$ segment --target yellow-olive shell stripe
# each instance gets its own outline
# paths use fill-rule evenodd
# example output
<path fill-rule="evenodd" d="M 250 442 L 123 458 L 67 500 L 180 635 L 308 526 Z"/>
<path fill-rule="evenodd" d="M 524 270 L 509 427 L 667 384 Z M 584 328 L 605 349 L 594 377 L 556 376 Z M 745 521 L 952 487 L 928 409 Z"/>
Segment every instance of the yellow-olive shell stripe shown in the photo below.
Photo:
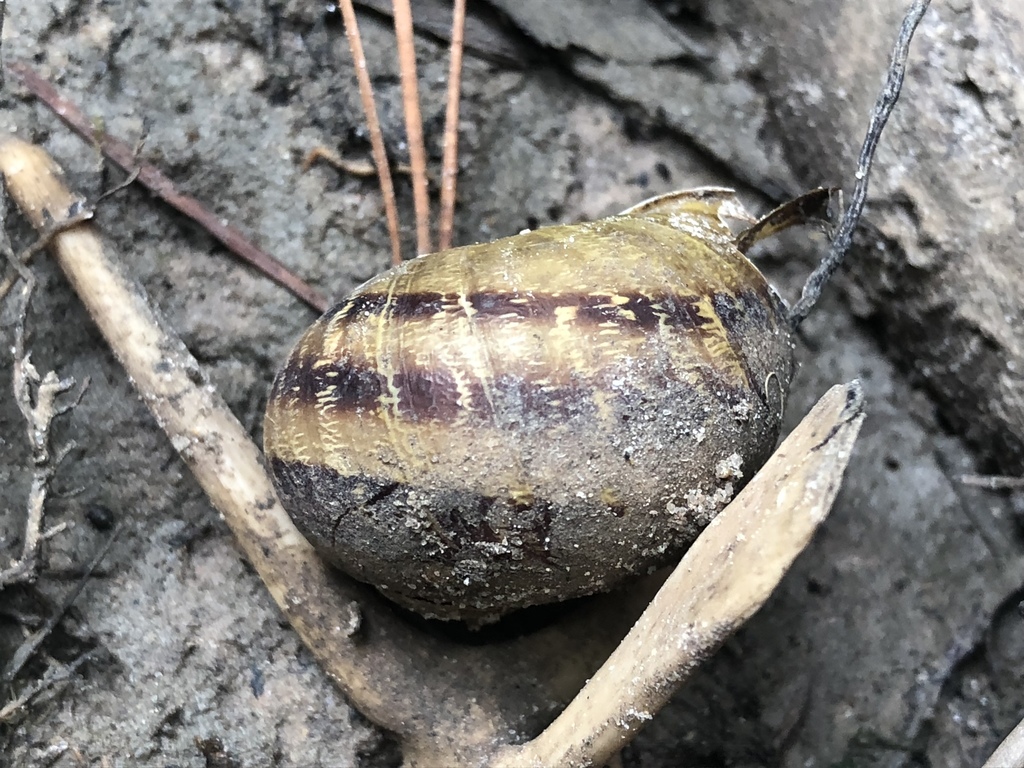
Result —
<path fill-rule="evenodd" d="M 306 336 L 275 383 L 267 411 L 267 450 L 272 457 L 327 466 L 343 474 L 366 474 L 410 483 L 427 482 L 440 455 L 448 467 L 478 461 L 482 446 L 497 447 L 529 438 L 567 445 L 579 444 L 579 436 L 566 424 L 585 424 L 589 433 L 611 434 L 630 402 L 658 399 L 668 384 L 683 388 L 681 399 L 722 402 L 727 408 L 761 395 L 762 388 L 749 386 L 747 374 L 734 375 L 746 365 L 718 366 L 703 329 L 724 323 L 717 314 L 709 318 L 689 310 L 675 315 L 681 323 L 669 326 L 667 335 L 631 331 L 588 340 L 587 335 L 610 330 L 601 323 L 581 321 L 563 326 L 559 343 L 549 336 L 560 327 L 548 317 L 495 324 L 486 345 L 506 353 L 493 355 L 483 372 L 480 360 L 465 353 L 479 351 L 479 345 L 468 336 L 447 347 L 442 343 L 448 334 L 427 319 L 403 322 L 394 317 L 387 339 L 397 347 L 378 357 L 350 334 L 339 334 L 334 321 L 326 318 Z M 502 452 L 509 458 L 494 465 L 481 492 L 499 494 L 523 485 L 525 475 L 543 476 L 543 467 L 527 472 L 513 460 L 518 449 Z M 720 309 L 730 329 L 759 305 L 754 297 L 742 293 L 740 298 L 719 295 L 705 305 Z M 376 329 L 351 317 L 341 325 L 360 328 L 371 341 L 377 338 Z M 736 354 L 725 337 L 710 337 L 727 353 Z M 537 342 L 522 355 L 511 354 L 511 348 Z M 551 305 L 555 315 L 565 306 Z M 559 477 L 546 478 L 556 487 Z M 458 476 L 445 481 L 460 484 Z"/>
<path fill-rule="evenodd" d="M 725 259 L 722 252 L 704 238 L 705 226 L 698 227 L 700 237 L 658 221 L 621 215 L 583 224 L 547 227 L 490 243 L 467 246 L 413 259 L 363 284 L 349 300 L 369 294 L 397 297 L 388 311 L 398 311 L 402 305 L 401 297 L 460 296 L 512 295 L 527 300 L 533 295 L 656 296 L 665 294 L 707 296 L 720 291 L 731 293 L 767 284 L 755 267 L 733 247 Z M 686 284 L 678 282 L 685 274 Z M 343 311 L 347 301 L 338 305 Z"/>

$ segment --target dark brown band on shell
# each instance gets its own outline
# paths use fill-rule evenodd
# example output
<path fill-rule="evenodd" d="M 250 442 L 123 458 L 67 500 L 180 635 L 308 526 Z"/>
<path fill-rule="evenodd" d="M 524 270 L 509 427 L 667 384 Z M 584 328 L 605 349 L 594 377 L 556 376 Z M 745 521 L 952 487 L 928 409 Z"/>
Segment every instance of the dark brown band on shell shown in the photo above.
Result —
<path fill-rule="evenodd" d="M 488 423 L 512 429 L 519 423 L 503 423 L 502 414 L 530 413 L 531 418 L 553 422 L 563 422 L 594 410 L 595 390 L 579 380 L 560 386 L 540 386 L 525 377 L 503 372 L 488 381 L 485 394 L 483 382 L 467 379 L 460 390 L 451 372 L 439 366 L 429 369 L 404 364 L 392 374 L 391 385 L 397 393 L 394 408 L 398 414 L 413 421 L 452 422 L 469 416 L 474 424 Z M 274 400 L 289 407 L 321 410 L 342 417 L 344 413 L 367 413 L 382 408 L 381 397 L 389 385 L 379 370 L 342 360 L 325 365 L 306 360 L 297 360 L 278 381 L 272 394 Z M 704 391 L 713 392 L 730 407 L 738 405 L 752 390 L 739 387 L 712 369 L 699 367 L 690 372 L 699 380 Z M 626 403 L 639 399 L 648 393 L 620 390 L 613 401 Z M 463 399 L 475 404 L 471 410 L 464 407 Z M 763 400 L 764 392 L 753 390 Z M 684 384 L 673 377 L 672 384 Z"/>
<path fill-rule="evenodd" d="M 397 413 L 416 419 L 451 421 L 464 411 L 465 402 L 474 402 L 473 419 L 492 420 L 501 403 L 513 403 L 541 418 L 566 419 L 579 412 L 580 404 L 593 400 L 593 388 L 578 379 L 539 387 L 532 381 L 552 372 L 535 369 L 532 377 L 497 371 L 488 383 L 486 397 L 482 381 L 464 376 L 460 385 L 454 373 L 440 364 L 427 368 L 402 359 L 390 374 L 390 383 L 378 367 L 346 357 L 326 361 L 310 356 L 298 356 L 283 372 L 276 382 L 272 396 L 305 407 L 319 406 L 337 411 L 371 410 L 380 407 L 382 395 L 393 390 Z M 716 317 L 702 316 L 697 297 L 666 294 L 656 297 L 637 295 L 612 296 L 532 294 L 526 302 L 518 294 L 474 294 L 467 297 L 474 322 L 488 318 L 529 319 L 542 329 L 554 324 L 557 309 L 568 307 L 575 308 L 574 324 L 646 333 L 661 324 L 677 331 L 689 331 L 698 334 L 718 319 L 734 350 L 743 349 L 738 334 L 749 324 L 765 323 L 768 319 L 761 297 L 748 290 L 735 295 L 717 292 L 710 298 Z M 324 327 L 339 327 L 366 320 L 368 316 L 388 312 L 391 322 L 430 317 L 446 312 L 466 312 L 459 304 L 438 295 L 370 293 L 357 296 L 332 308 L 319 323 Z M 741 355 L 739 361 L 747 380 L 743 389 L 715 374 L 712 368 L 695 369 L 695 374 L 735 405 L 755 379 Z"/>

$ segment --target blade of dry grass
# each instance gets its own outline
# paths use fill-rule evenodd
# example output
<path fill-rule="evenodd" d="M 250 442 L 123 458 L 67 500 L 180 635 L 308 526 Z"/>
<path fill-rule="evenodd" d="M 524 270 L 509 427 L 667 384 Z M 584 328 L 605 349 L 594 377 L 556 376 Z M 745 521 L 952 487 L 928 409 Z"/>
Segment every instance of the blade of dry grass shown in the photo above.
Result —
<path fill-rule="evenodd" d="M 430 219 L 430 209 L 426 168 L 426 156 L 424 144 L 421 114 L 419 104 L 417 74 L 412 16 L 409 0 L 394 0 L 394 22 L 397 41 L 406 130 L 411 165 L 417 236 L 417 250 L 420 255 L 431 252 Z"/>
<path fill-rule="evenodd" d="M 339 5 L 343 18 L 348 42 L 355 68 L 358 86 L 370 137 L 372 154 L 377 170 L 392 251 L 392 262 L 395 266 L 401 262 L 401 249 L 398 226 L 398 215 L 394 187 L 386 152 L 372 87 L 367 69 L 365 55 L 352 0 L 341 0 Z"/>
<path fill-rule="evenodd" d="M 438 238 L 438 250 L 446 250 L 451 246 L 454 221 L 455 196 L 458 165 L 458 128 L 462 62 L 466 13 L 466 0 L 455 0 L 453 15 L 450 60 L 441 180 L 441 207 Z"/>

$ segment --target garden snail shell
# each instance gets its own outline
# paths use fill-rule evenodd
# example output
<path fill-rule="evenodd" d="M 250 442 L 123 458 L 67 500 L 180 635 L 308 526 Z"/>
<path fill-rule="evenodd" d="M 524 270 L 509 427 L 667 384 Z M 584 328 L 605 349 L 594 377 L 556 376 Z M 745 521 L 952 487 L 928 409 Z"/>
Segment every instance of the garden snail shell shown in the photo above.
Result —
<path fill-rule="evenodd" d="M 515 609 L 603 591 L 676 558 L 768 457 L 779 435 L 782 408 L 792 371 L 791 331 L 781 299 L 740 250 L 726 218 L 750 218 L 729 189 L 698 189 L 655 198 L 616 216 L 578 225 L 549 227 L 489 243 L 458 248 L 410 260 L 366 283 L 320 318 L 299 341 L 273 383 L 265 423 L 265 449 L 278 492 L 298 527 L 324 557 L 352 576 L 374 585 L 395 602 L 430 617 L 483 623 Z"/>

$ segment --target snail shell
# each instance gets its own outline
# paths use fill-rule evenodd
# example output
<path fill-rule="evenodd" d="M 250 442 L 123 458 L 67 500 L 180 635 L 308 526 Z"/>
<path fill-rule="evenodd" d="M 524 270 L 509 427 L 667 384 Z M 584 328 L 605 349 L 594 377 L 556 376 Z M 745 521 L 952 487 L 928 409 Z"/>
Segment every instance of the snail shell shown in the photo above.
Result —
<path fill-rule="evenodd" d="M 740 249 L 725 219 L 750 219 L 730 190 L 700 189 L 659 197 L 614 216 L 585 224 L 549 227 L 489 243 L 458 248 L 410 260 L 366 283 L 323 315 L 299 341 L 273 383 L 265 423 L 265 448 L 279 494 L 298 527 L 326 559 L 398 603 L 429 617 L 484 623 L 515 609 L 603 591 L 676 558 L 767 458 L 777 439 L 792 366 L 791 334 L 782 301 Z"/>

